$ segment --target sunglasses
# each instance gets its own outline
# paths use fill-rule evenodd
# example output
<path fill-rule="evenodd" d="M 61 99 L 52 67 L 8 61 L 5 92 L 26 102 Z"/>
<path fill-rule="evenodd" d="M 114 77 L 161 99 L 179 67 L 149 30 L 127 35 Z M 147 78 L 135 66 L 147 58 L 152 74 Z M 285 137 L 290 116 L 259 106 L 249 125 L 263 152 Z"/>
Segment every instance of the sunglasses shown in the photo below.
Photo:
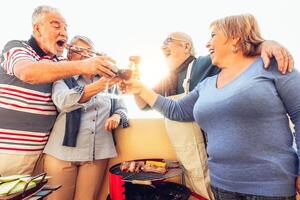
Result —
<path fill-rule="evenodd" d="M 165 39 L 163 43 L 165 45 L 167 45 L 171 42 L 175 41 L 184 42 L 188 42 L 182 39 L 179 39 L 171 37 L 169 37 Z"/>

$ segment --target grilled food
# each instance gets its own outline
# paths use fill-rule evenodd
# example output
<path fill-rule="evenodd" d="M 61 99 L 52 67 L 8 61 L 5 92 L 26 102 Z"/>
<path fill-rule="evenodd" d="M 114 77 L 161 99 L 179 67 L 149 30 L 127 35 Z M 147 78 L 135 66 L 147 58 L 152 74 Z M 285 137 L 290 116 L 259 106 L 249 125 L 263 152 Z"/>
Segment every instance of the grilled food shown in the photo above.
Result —
<path fill-rule="evenodd" d="M 124 172 L 132 172 L 139 173 L 140 171 L 149 172 L 153 172 L 163 174 L 165 174 L 167 171 L 166 163 L 165 162 L 153 161 L 124 161 L 126 162 L 122 162 L 120 166 L 120 170 Z"/>

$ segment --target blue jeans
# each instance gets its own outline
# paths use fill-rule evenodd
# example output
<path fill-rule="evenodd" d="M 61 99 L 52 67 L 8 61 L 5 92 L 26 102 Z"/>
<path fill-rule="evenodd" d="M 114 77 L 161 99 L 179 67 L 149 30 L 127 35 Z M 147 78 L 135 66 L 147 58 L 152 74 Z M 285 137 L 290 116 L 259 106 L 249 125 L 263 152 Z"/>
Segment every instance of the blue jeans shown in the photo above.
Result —
<path fill-rule="evenodd" d="M 283 197 L 274 197 L 262 196 L 246 194 L 234 192 L 227 191 L 219 188 L 213 187 L 212 186 L 213 195 L 214 193 L 215 200 L 296 200 L 296 198 L 295 196 Z"/>

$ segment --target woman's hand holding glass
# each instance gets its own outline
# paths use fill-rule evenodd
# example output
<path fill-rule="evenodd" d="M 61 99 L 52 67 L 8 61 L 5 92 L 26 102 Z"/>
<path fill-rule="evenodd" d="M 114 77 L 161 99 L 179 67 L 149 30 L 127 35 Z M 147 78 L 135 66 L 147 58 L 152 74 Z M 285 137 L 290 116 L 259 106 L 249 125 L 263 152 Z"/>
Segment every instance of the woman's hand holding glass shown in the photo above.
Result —
<path fill-rule="evenodd" d="M 132 79 L 125 81 L 124 79 L 121 83 L 121 89 L 122 93 L 124 93 L 138 95 L 141 93 L 143 88 L 144 88 L 144 86 L 141 81 L 140 81 L 136 79 Z"/>
<path fill-rule="evenodd" d="M 139 66 L 141 59 L 141 57 L 139 56 L 130 56 L 129 59 L 130 62 L 128 67 L 132 72 L 131 78 L 128 80 L 122 80 L 121 85 L 120 83 L 120 88 L 123 94 L 124 93 L 137 94 L 141 92 L 141 87 L 142 89 L 143 85 L 139 80 L 140 80 L 140 75 Z"/>
<path fill-rule="evenodd" d="M 121 81 L 121 79 L 117 77 L 112 78 L 102 77 L 101 78 L 99 81 L 99 84 L 103 85 L 103 93 L 104 91 L 103 95 L 106 96 L 110 97 L 111 98 L 116 98 L 116 95 L 118 95 L 116 90 L 117 90 L 116 85 L 117 84 Z"/>

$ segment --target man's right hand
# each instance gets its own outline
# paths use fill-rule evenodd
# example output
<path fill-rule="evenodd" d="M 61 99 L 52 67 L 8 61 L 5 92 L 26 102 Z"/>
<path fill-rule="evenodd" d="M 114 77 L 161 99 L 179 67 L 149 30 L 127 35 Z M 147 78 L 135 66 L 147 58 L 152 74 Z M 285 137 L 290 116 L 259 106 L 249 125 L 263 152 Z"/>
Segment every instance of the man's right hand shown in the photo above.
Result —
<path fill-rule="evenodd" d="M 82 68 L 83 74 L 88 76 L 91 75 L 97 75 L 97 74 L 110 78 L 115 76 L 118 69 L 117 69 L 114 64 L 116 62 L 111 58 L 107 56 L 97 56 L 90 58 L 80 61 L 83 63 Z"/>

